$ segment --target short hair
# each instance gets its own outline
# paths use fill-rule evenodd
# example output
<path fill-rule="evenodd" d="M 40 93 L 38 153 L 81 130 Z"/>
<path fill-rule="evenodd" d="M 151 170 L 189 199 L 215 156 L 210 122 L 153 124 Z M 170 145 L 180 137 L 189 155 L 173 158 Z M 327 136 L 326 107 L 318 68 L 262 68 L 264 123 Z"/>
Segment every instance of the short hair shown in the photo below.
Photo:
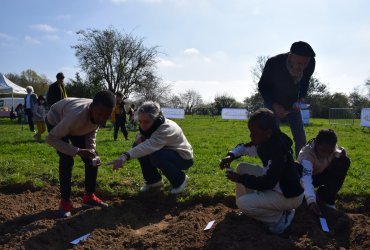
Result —
<path fill-rule="evenodd" d="M 142 114 L 143 113 L 148 114 L 151 118 L 155 120 L 156 119 L 161 115 L 160 105 L 156 102 L 150 101 L 145 101 L 138 109 L 138 114 Z"/>
<path fill-rule="evenodd" d="M 97 92 L 93 99 L 93 104 L 102 105 L 106 107 L 113 108 L 115 107 L 116 101 L 115 95 L 110 91 L 108 90 L 104 90 Z"/>
<path fill-rule="evenodd" d="M 325 145 L 334 146 L 337 144 L 337 136 L 334 130 L 330 129 L 324 129 L 320 130 L 315 138 L 315 144 Z"/>
<path fill-rule="evenodd" d="M 62 72 L 58 72 L 60 73 L 57 73 L 56 78 L 59 79 L 63 79 L 64 78 L 64 74 Z"/>
<path fill-rule="evenodd" d="M 275 116 L 273 112 L 270 110 L 266 108 L 261 108 L 257 110 L 250 116 L 248 123 L 249 124 L 256 124 L 260 129 L 265 130 L 272 129 L 273 133 L 280 131 L 280 129 Z"/>
<path fill-rule="evenodd" d="M 39 95 L 37 99 L 37 101 L 43 100 L 44 101 L 45 101 L 45 97 L 43 95 Z"/>
<path fill-rule="evenodd" d="M 116 95 L 117 96 L 123 97 L 123 93 L 121 92 L 117 92 Z"/>
<path fill-rule="evenodd" d="M 314 51 L 311 46 L 307 43 L 302 41 L 297 41 L 299 42 L 295 42 L 291 45 L 290 52 L 297 55 L 308 57 L 315 57 L 316 55 Z"/>

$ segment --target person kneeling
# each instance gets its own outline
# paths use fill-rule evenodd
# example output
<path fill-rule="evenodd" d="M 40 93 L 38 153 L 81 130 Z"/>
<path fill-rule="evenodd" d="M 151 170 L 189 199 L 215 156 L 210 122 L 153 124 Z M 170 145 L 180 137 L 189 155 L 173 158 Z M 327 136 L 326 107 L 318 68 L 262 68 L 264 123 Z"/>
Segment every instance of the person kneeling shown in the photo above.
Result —
<path fill-rule="evenodd" d="M 137 137 L 133 148 L 129 151 L 124 153 L 118 158 L 110 163 L 115 170 L 122 168 L 124 163 L 128 160 L 138 158 L 141 166 L 143 176 L 145 180 L 145 184 L 141 187 L 140 191 L 145 192 L 153 188 L 159 187 L 163 185 L 163 181 L 158 169 L 163 173 L 172 185 L 171 193 L 176 194 L 180 193 L 184 190 L 189 178 L 183 171 L 193 165 L 193 150 L 182 130 L 175 122 L 164 117 L 160 110 L 159 104 L 154 102 L 149 101 L 142 104 L 138 109 L 139 133 Z"/>
<path fill-rule="evenodd" d="M 274 234 L 285 236 L 294 217 L 295 209 L 302 203 L 303 197 L 303 189 L 300 184 L 300 176 L 299 169 L 293 159 L 291 145 L 292 147 L 292 141 L 288 136 L 281 132 L 272 111 L 268 109 L 262 108 L 251 115 L 248 123 L 248 127 L 250 131 L 251 142 L 244 144 L 240 144 L 230 151 L 220 162 L 220 169 L 226 168 L 226 175 L 228 179 L 236 183 L 236 203 L 238 207 L 244 214 L 263 222 L 268 226 L 270 231 Z M 232 171 L 230 165 L 233 160 L 243 155 L 254 156 L 259 156 L 263 164 L 264 168 L 247 163 L 240 163 L 237 167 L 236 172 Z"/>

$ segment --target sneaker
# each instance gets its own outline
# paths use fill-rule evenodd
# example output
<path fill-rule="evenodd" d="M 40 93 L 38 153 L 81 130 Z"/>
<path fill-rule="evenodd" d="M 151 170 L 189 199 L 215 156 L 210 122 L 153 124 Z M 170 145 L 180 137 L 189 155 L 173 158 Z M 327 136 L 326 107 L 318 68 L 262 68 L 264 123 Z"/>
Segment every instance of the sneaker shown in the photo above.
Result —
<path fill-rule="evenodd" d="M 164 185 L 163 180 L 161 180 L 157 182 L 152 184 L 145 184 L 140 188 L 140 192 L 146 192 L 153 188 L 155 188 L 160 187 Z"/>
<path fill-rule="evenodd" d="M 71 210 L 73 209 L 73 205 L 71 201 L 69 200 L 62 199 L 60 202 L 59 207 L 59 213 L 58 211 L 59 217 L 66 218 L 71 216 Z"/>
<path fill-rule="evenodd" d="M 336 206 L 334 205 L 336 204 L 331 204 L 323 202 L 323 205 L 328 208 L 335 210 L 337 210 Z"/>
<path fill-rule="evenodd" d="M 277 235 L 282 235 L 286 232 L 285 231 L 289 230 L 289 228 L 294 217 L 295 213 L 295 209 L 292 209 L 292 210 L 284 212 L 282 217 L 281 218 L 278 222 L 274 224 L 269 227 L 270 232 Z"/>
<path fill-rule="evenodd" d="M 100 199 L 93 193 L 91 194 L 85 194 L 83 197 L 83 205 L 89 207 L 97 206 L 102 207 L 106 207 L 110 206 L 108 204 L 104 202 Z"/>
<path fill-rule="evenodd" d="M 184 189 L 188 181 L 189 177 L 186 175 L 185 174 L 185 178 L 183 182 L 180 186 L 176 188 L 172 188 L 170 192 L 172 193 L 170 194 L 177 194 L 181 193 Z"/>

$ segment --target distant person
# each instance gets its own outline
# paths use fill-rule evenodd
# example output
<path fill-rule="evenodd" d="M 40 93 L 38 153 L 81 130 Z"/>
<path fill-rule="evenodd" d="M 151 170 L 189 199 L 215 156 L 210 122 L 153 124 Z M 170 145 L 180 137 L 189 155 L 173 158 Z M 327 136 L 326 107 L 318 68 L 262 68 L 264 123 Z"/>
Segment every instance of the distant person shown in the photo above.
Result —
<path fill-rule="evenodd" d="M 29 123 L 29 128 L 31 132 L 35 132 L 33 120 L 33 109 L 34 105 L 37 100 L 37 95 L 35 94 L 32 86 L 27 86 L 26 88 L 27 94 L 24 98 L 24 107 L 25 113 L 27 117 L 28 125 Z"/>
<path fill-rule="evenodd" d="M 128 140 L 128 133 L 126 127 L 126 115 L 125 104 L 123 101 L 123 94 L 119 92 L 116 95 L 116 104 L 114 109 L 111 115 L 111 119 L 114 127 L 114 130 L 113 137 L 115 141 L 118 139 L 118 132 L 120 128 L 125 139 Z"/>
<path fill-rule="evenodd" d="M 64 75 L 62 72 L 58 72 L 56 76 L 57 81 L 50 85 L 48 90 L 47 97 L 47 103 L 50 108 L 52 105 L 60 100 L 67 98 L 67 94 L 64 83 Z"/>
<path fill-rule="evenodd" d="M 295 145 L 295 153 L 297 157 L 300 150 L 306 143 L 306 136 L 300 108 L 304 102 L 308 91 L 310 79 L 315 69 L 315 52 L 308 43 L 300 41 L 292 44 L 290 52 L 278 55 L 268 59 L 264 68 L 262 75 L 258 84 L 258 89 L 264 100 L 265 107 L 274 111 L 278 121 L 285 117 L 289 123 Z"/>
<path fill-rule="evenodd" d="M 318 205 L 320 203 L 327 207 L 335 209 L 335 202 L 337 198 L 337 194 L 342 186 L 348 170 L 350 166 L 350 161 L 344 148 L 337 147 L 337 137 L 335 132 L 330 129 L 324 129 L 319 131 L 316 137 L 308 142 L 308 144 L 302 148 L 297 159 L 303 166 L 303 176 L 302 178 L 305 196 L 308 207 L 317 215 L 321 215 L 321 211 Z M 315 192 L 314 187 L 318 187 L 316 194 Z"/>
<path fill-rule="evenodd" d="M 300 176 L 299 169 L 294 161 L 291 148 L 292 142 L 288 136 L 280 131 L 278 124 L 272 111 L 264 108 L 261 108 L 251 115 L 248 122 L 248 126 L 250 133 L 251 142 L 237 145 L 234 149 L 230 150 L 226 157 L 221 160 L 220 166 L 221 170 L 226 168 L 226 175 L 228 179 L 236 183 L 236 203 L 239 209 L 245 214 L 266 224 L 271 232 L 278 235 L 286 235 L 295 214 L 295 209 L 302 203 L 303 197 L 303 190 L 300 183 Z M 263 164 L 263 167 L 258 166 L 247 163 L 239 163 L 235 172 L 230 168 L 230 164 L 233 160 L 245 155 L 252 156 L 259 156 Z"/>
<path fill-rule="evenodd" d="M 22 124 L 22 119 L 24 119 L 24 111 L 23 104 L 18 104 L 16 108 L 15 109 L 16 115 L 18 122 L 18 124 Z"/>
<path fill-rule="evenodd" d="M 83 198 L 83 204 L 87 206 L 99 206 L 104 207 L 109 206 L 98 198 L 95 194 L 96 183 L 98 168 L 100 161 L 96 148 L 96 133 L 100 125 L 106 121 L 110 116 L 115 104 L 115 95 L 109 91 L 100 91 L 94 96 L 93 100 L 81 98 L 67 98 L 58 102 L 50 108 L 47 117 L 47 123 L 49 134 L 46 138 L 46 142 L 56 149 L 59 156 L 59 171 L 61 199 L 60 206 L 60 216 L 65 217 L 71 216 L 71 211 L 73 207 L 71 200 L 70 202 L 72 168 L 74 164 L 74 156 L 79 155 L 85 164 L 85 194 Z"/>
<path fill-rule="evenodd" d="M 163 186 L 163 181 L 159 169 L 172 185 L 171 194 L 179 194 L 184 190 L 189 178 L 183 171 L 189 169 L 193 164 L 193 151 L 191 146 L 183 133 L 182 129 L 173 121 L 165 118 L 160 110 L 159 104 L 154 102 L 149 101 L 142 104 L 138 109 L 139 133 L 132 149 L 124 153 L 117 159 L 111 163 L 115 170 L 122 168 L 126 161 L 137 158 L 140 163 L 145 183 L 139 191 L 146 192 L 153 188 L 159 187 Z"/>
<path fill-rule="evenodd" d="M 135 130 L 136 128 L 136 122 L 135 118 L 136 106 L 133 102 L 130 106 L 128 113 L 129 117 L 129 129 L 131 130 Z"/>
<path fill-rule="evenodd" d="M 46 100 L 45 100 L 44 96 L 40 95 L 34 105 L 33 110 L 33 120 L 35 124 L 36 122 L 37 132 L 34 136 L 35 141 L 40 142 L 41 140 L 41 135 L 45 132 L 46 128 L 46 126 L 45 121 L 48 108 L 46 104 Z"/>

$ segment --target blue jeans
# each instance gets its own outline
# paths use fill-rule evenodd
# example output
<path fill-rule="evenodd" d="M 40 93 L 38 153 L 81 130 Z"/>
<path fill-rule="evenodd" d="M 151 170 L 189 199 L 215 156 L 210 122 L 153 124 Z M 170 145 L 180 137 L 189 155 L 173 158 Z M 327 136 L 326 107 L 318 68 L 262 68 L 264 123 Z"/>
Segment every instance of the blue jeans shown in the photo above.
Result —
<path fill-rule="evenodd" d="M 295 153 L 297 159 L 299 153 L 301 149 L 306 143 L 306 136 L 303 122 L 302 117 L 300 110 L 291 110 L 286 117 L 287 120 L 289 124 L 293 138 L 295 146 Z M 265 107 L 273 111 L 272 105 L 269 105 L 265 103 Z M 279 125 L 280 123 L 280 118 L 276 116 L 275 116 L 278 123 Z"/>
<path fill-rule="evenodd" d="M 158 171 L 159 168 L 163 174 L 164 174 L 171 184 L 173 188 L 177 188 L 182 184 L 185 179 L 185 173 L 182 171 L 187 169 L 194 164 L 192 159 L 188 160 L 184 159 L 175 151 L 170 149 L 163 148 L 149 155 L 142 157 L 138 159 L 140 163 L 143 175 L 144 178 L 147 184 L 152 184 L 157 182 L 163 179 Z"/>

